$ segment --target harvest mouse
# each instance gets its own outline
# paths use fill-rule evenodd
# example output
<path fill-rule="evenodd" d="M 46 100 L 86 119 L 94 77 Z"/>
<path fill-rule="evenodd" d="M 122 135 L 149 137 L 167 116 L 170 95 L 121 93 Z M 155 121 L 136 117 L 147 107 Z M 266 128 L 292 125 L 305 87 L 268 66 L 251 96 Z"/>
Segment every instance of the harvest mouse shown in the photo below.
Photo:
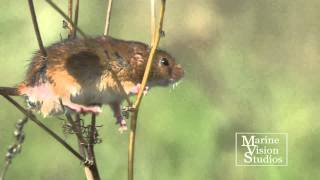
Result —
<path fill-rule="evenodd" d="M 108 104 L 113 111 L 114 115 L 122 130 L 126 130 L 126 123 L 121 115 L 120 104 L 127 95 L 133 95 L 138 94 L 148 57 L 150 48 L 146 44 L 139 42 L 119 40 L 108 36 L 93 38 L 68 40 L 54 44 L 46 48 L 47 54 L 47 58 L 42 57 L 39 51 L 33 57 L 26 74 L 25 80 L 20 83 L 14 88 L 0 87 L 0 94 L 19 96 L 25 96 L 30 109 L 40 112 L 43 116 L 63 114 L 65 107 L 70 110 L 79 113 L 100 113 L 102 104 Z M 177 64 L 172 56 L 163 50 L 157 50 L 147 85 L 150 87 L 159 86 L 167 86 L 178 81 L 183 77 L 184 71 L 180 64 Z M 122 85 L 123 89 L 119 86 L 119 82 Z"/>

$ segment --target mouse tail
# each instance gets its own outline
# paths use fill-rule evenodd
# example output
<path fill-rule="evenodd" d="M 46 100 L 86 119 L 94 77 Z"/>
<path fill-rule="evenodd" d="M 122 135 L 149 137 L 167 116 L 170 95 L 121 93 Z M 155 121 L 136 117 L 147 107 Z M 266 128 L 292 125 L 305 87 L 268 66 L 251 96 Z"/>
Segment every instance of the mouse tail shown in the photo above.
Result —
<path fill-rule="evenodd" d="M 17 89 L 19 88 L 11 87 L 0 87 L 0 95 L 16 96 L 17 96 L 21 95 L 19 90 Z"/>

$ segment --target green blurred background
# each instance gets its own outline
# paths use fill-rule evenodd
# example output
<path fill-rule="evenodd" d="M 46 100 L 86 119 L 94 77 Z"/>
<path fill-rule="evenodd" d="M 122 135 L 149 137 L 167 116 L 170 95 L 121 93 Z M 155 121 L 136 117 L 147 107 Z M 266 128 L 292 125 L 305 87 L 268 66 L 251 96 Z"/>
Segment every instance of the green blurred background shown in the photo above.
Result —
<path fill-rule="evenodd" d="M 177 88 L 154 88 L 144 99 L 139 116 L 135 168 L 135 176 L 137 180 L 161 179 L 190 180 L 210 180 L 217 179 L 237 180 L 258 179 L 262 180 L 311 179 L 320 179 L 320 123 L 319 118 L 320 106 L 320 59 L 320 0 L 214 0 L 180 1 L 168 0 L 164 26 L 166 36 L 161 41 L 160 47 L 170 52 L 185 68 L 185 78 Z M 16 157 L 8 173 L 8 180 L 37 179 L 49 180 L 58 179 L 86 179 L 78 160 L 30 121 L 26 128 L 26 139 L 21 155 Z M 22 80 L 29 60 L 38 48 L 31 21 L 27 1 L 0 0 L 0 63 L 0 86 L 12 86 Z M 289 167 L 235 167 L 234 136 L 237 131 L 262 132 L 287 132 L 289 136 Z M 103 126 L 99 131 L 104 142 L 96 146 L 97 159 L 102 179 L 125 180 L 127 175 L 127 148 L 128 134 L 119 134 L 110 110 L 107 106 L 97 120 Z M 149 11 L 149 0 L 115 0 L 113 10 L 110 35 L 119 38 L 149 42 L 150 28 Z M 44 43 L 49 45 L 60 40 L 60 34 L 65 38 L 66 30 L 62 29 L 62 18 L 42 0 L 35 0 L 35 6 Z M 80 5 L 80 27 L 87 33 L 93 36 L 102 35 L 104 28 L 106 2 L 83 0 Z M 4 157 L 7 149 L 14 139 L 12 134 L 15 122 L 23 116 L 10 104 L 0 97 L 0 155 Z M 76 147 L 76 142 L 73 135 L 64 136 L 62 132 L 62 121 L 51 119 L 41 120 L 64 137 L 69 142 Z M 67 10 L 66 0 L 56 0 L 59 6 Z"/>

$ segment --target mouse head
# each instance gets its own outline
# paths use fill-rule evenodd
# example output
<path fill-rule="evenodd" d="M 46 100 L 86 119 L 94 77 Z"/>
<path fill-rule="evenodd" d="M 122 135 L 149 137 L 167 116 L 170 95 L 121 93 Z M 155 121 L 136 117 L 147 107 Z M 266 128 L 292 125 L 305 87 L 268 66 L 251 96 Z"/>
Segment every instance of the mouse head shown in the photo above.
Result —
<path fill-rule="evenodd" d="M 150 47 L 143 43 L 131 41 L 123 41 L 114 39 L 110 39 L 113 41 L 111 41 L 113 48 L 117 50 L 116 59 L 122 59 L 126 60 L 128 65 L 125 71 L 119 72 L 125 72 L 126 76 L 122 76 L 129 79 L 123 79 L 123 80 L 132 81 L 135 83 L 140 83 L 143 77 L 148 59 L 150 51 Z M 150 74 L 148 80 L 148 86 L 167 86 L 176 82 L 180 80 L 183 76 L 184 72 L 180 64 L 177 64 L 174 58 L 170 54 L 165 51 L 161 50 L 157 50 L 155 54 L 153 63 Z"/>
<path fill-rule="evenodd" d="M 153 63 L 150 74 L 148 80 L 148 86 L 167 86 L 174 83 L 178 81 L 183 77 L 184 73 L 183 69 L 181 65 L 176 63 L 175 59 L 168 53 L 162 50 L 157 50 L 155 54 Z M 132 57 L 130 63 L 133 68 L 133 76 L 138 78 L 136 79 L 137 83 L 141 81 L 144 74 L 150 50 L 146 45 L 139 44 L 135 44 L 134 53 L 132 53 L 133 59 Z"/>
<path fill-rule="evenodd" d="M 157 50 L 154 61 L 149 78 L 149 82 L 148 83 L 152 86 L 167 86 L 178 81 L 183 77 L 184 73 L 183 69 L 181 65 L 176 63 L 175 59 L 168 53 L 162 50 Z"/>

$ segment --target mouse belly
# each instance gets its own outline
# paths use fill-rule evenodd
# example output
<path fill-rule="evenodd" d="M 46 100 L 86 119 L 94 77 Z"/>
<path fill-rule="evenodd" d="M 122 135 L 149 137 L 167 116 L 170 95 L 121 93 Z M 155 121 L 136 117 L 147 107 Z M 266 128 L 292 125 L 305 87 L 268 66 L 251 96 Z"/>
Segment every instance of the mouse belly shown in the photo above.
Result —
<path fill-rule="evenodd" d="M 25 96 L 28 105 L 30 109 L 39 112 L 44 116 L 51 116 L 60 115 L 64 113 L 65 107 L 73 111 L 80 113 L 101 113 L 101 104 L 109 104 L 113 102 L 120 102 L 122 97 L 117 95 L 112 91 L 108 90 L 100 91 L 94 88 L 77 89 L 72 87 L 67 87 L 60 93 L 56 91 L 50 83 L 44 83 L 34 86 L 25 86 L 20 89 L 21 94 Z"/>
<path fill-rule="evenodd" d="M 60 97 L 56 94 L 52 88 L 51 84 L 47 83 L 43 83 L 33 86 L 26 86 L 22 85 L 18 88 L 21 93 L 26 99 L 27 104 L 29 109 L 40 112 L 45 116 L 51 115 L 60 114 L 63 112 L 63 108 L 60 104 Z"/>
<path fill-rule="evenodd" d="M 80 92 L 72 95 L 71 96 L 70 100 L 75 103 L 79 104 L 88 105 L 95 105 L 110 104 L 111 102 L 118 101 L 122 98 L 114 92 L 115 91 L 109 90 L 100 91 L 96 88 L 83 88 Z"/>

